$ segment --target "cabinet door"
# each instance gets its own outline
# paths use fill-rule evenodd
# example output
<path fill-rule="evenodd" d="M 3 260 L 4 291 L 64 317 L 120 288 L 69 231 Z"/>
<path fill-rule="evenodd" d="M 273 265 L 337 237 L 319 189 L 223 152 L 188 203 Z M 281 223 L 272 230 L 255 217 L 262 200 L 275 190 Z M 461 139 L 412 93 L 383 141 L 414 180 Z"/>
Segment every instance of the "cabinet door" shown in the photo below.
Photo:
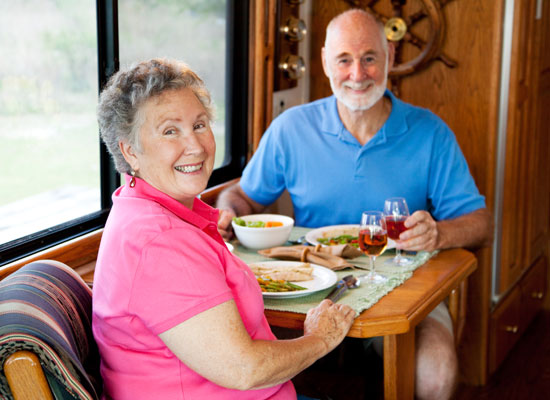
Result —
<path fill-rule="evenodd" d="M 548 255 L 549 238 L 548 233 L 550 221 L 550 192 L 549 188 L 550 180 L 550 163 L 548 157 L 550 153 L 550 114 L 547 110 L 550 110 L 550 1 L 538 0 L 539 8 L 535 10 L 533 36 L 535 51 L 533 55 L 533 78 L 535 82 L 535 89 L 532 94 L 535 98 L 532 113 L 533 129 L 527 134 L 533 138 L 529 147 L 529 184 L 528 196 L 529 212 L 527 220 L 526 243 L 526 261 L 529 266 L 542 254 Z"/>
<path fill-rule="evenodd" d="M 521 292 L 517 286 L 509 294 L 501 303 L 493 313 L 491 317 L 490 340 L 489 373 L 493 373 L 503 361 L 510 350 L 518 340 L 522 331 L 521 320 Z"/>
<path fill-rule="evenodd" d="M 547 155 L 548 145 L 547 130 L 541 129 L 539 118 L 548 119 L 548 112 L 539 106 L 541 63 L 544 43 L 547 39 L 541 37 L 546 29 L 537 17 L 537 1 L 521 0 L 515 2 L 514 17 L 514 27 L 510 76 L 504 193 L 503 200 L 500 292 L 504 292 L 512 286 L 527 267 L 542 254 L 544 241 L 548 239 L 548 168 Z"/>
<path fill-rule="evenodd" d="M 546 258 L 540 257 L 535 264 L 522 280 L 520 286 L 522 295 L 521 310 L 521 325 L 525 330 L 540 309 L 541 309 L 546 292 L 547 266 Z"/>

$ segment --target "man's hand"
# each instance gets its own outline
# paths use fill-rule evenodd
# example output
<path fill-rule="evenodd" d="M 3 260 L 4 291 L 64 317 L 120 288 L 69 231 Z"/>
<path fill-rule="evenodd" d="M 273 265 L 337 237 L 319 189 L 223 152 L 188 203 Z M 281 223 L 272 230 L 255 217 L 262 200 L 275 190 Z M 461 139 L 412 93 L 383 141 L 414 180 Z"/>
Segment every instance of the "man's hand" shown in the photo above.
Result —
<path fill-rule="evenodd" d="M 221 209 L 220 212 L 218 222 L 218 230 L 222 237 L 226 240 L 230 240 L 233 236 L 233 232 L 231 222 L 233 217 L 237 216 L 234 211 L 226 208 L 227 209 Z"/>
<path fill-rule="evenodd" d="M 261 213 L 265 208 L 265 206 L 255 202 L 246 195 L 237 182 L 222 191 L 219 195 L 216 204 L 216 206 L 220 211 L 218 222 L 218 231 L 225 240 L 230 240 L 233 236 L 233 232 L 231 222 L 233 217 Z"/>
<path fill-rule="evenodd" d="M 424 250 L 431 251 L 438 249 L 438 244 L 440 235 L 436 221 L 432 218 L 431 214 L 423 210 L 415 212 L 405 220 L 405 225 L 408 229 L 400 235 L 400 240 L 396 242 L 397 247 L 401 249 L 416 251 Z"/>
<path fill-rule="evenodd" d="M 431 215 L 426 211 L 416 211 L 406 219 L 405 224 L 408 230 L 400 234 L 400 239 L 396 244 L 400 249 L 416 251 L 424 250 L 431 251 L 442 249 L 462 247 L 471 248 L 478 248 L 482 246 L 490 246 L 492 239 L 492 226 L 491 215 L 486 208 L 482 208 L 453 219 L 443 220 L 436 222 Z"/>

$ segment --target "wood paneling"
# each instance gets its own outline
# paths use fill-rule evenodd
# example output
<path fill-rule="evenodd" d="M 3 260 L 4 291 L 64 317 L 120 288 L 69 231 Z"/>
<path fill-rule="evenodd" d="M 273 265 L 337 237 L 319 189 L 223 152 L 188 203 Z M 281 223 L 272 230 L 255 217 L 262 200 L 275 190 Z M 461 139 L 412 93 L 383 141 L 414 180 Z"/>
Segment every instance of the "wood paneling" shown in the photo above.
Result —
<path fill-rule="evenodd" d="M 530 265 L 541 255 L 548 257 L 550 243 L 549 239 L 550 215 L 550 189 L 550 171 L 549 167 L 550 143 L 550 18 L 550 2 L 547 0 L 542 2 L 543 6 L 540 20 L 536 18 L 536 9 L 533 4 L 533 23 L 532 32 L 534 50 L 532 57 L 534 64 L 532 75 L 533 83 L 533 90 L 536 95 L 533 106 L 531 108 L 530 120 L 532 124 L 530 130 L 526 132 L 526 136 L 533 136 L 529 153 L 526 175 L 529 182 L 527 196 L 527 202 L 531 210 L 526 219 L 527 229 L 526 239 L 527 243 L 525 261 Z"/>
<path fill-rule="evenodd" d="M 322 1 L 313 1 L 312 9 L 311 28 L 310 58 L 309 62 L 311 74 L 310 79 L 310 100 L 314 100 L 325 97 L 331 94 L 330 84 L 323 70 L 321 58 L 321 50 L 324 44 L 326 27 L 333 17 L 349 8 L 349 4 L 342 0 L 326 0 Z"/>
<path fill-rule="evenodd" d="M 528 214 L 526 208 L 529 184 L 528 167 L 530 153 L 529 144 L 533 141 L 533 136 L 527 133 L 532 131 L 531 114 L 534 96 L 529 96 L 533 83 L 532 70 L 529 62 L 512 62 L 510 74 L 510 85 L 508 109 L 508 121 L 506 151 L 506 160 L 503 203 L 502 224 L 504 228 L 502 232 L 500 291 L 505 292 L 514 284 L 527 266 L 523 261 L 527 245 L 526 236 L 526 230 Z M 527 7 L 526 1 L 516 1 L 514 12 L 514 30 L 512 48 L 512 60 L 531 60 L 534 49 L 532 38 L 532 23 L 534 19 L 534 7 Z"/>
<path fill-rule="evenodd" d="M 272 118 L 272 105 L 274 72 L 275 23 L 276 5 L 276 0 L 255 0 L 251 2 L 251 15 L 253 15 L 252 23 L 250 28 L 251 38 L 250 44 L 251 48 L 250 55 L 251 71 L 250 82 L 252 82 L 250 93 L 251 116 L 252 126 L 248 148 L 249 152 L 248 157 L 249 159 L 259 144 L 260 139 Z"/>
<path fill-rule="evenodd" d="M 537 128 L 542 136 L 543 142 L 540 149 L 542 153 L 536 168 L 546 171 L 546 177 L 540 177 L 539 199 L 544 197 L 547 205 L 550 201 L 547 197 L 550 191 L 550 175 L 549 166 L 550 162 L 549 158 L 550 154 L 550 55 L 550 1 L 546 0 L 543 3 L 543 8 L 541 18 L 537 23 L 539 31 L 540 42 L 539 81 L 538 124 Z M 547 214 L 545 219 L 544 213 L 537 222 L 537 228 L 534 230 L 542 230 L 546 229 L 546 238 L 542 244 L 544 254 L 548 260 L 550 257 L 550 214 Z M 546 309 L 550 309 L 550 296 L 547 295 L 544 305 Z M 550 274 L 547 274 L 547 287 L 550 287 Z"/>
<path fill-rule="evenodd" d="M 481 192 L 487 196 L 488 205 L 492 206 L 493 192 L 496 134 L 497 125 L 500 58 L 502 9 L 499 1 L 484 2 L 465 0 L 450 2 L 443 10 L 446 22 L 445 53 L 458 62 L 458 67 L 450 69 L 438 60 L 422 71 L 403 80 L 401 86 L 401 98 L 406 101 L 429 109 L 442 118 L 454 132 L 468 162 L 472 173 Z"/>

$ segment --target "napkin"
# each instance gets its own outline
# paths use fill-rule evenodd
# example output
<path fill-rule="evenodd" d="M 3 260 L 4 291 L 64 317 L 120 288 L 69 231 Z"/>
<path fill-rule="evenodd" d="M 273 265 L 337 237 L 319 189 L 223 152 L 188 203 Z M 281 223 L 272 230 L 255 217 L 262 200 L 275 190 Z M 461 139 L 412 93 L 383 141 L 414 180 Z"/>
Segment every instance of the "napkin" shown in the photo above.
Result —
<path fill-rule="evenodd" d="M 348 245 L 329 246 L 325 247 L 317 246 L 308 246 L 298 245 L 296 246 L 286 246 L 270 248 L 270 249 L 259 250 L 258 253 L 266 257 L 287 260 L 298 260 L 304 262 L 309 262 L 327 267 L 332 270 L 339 270 L 347 268 L 353 268 L 355 267 L 343 258 L 344 254 L 352 254 L 352 257 L 357 257 L 356 253 L 344 247 L 354 248 Z M 362 253 L 356 249 L 360 256 Z M 334 247 L 336 249 L 330 249 Z"/>

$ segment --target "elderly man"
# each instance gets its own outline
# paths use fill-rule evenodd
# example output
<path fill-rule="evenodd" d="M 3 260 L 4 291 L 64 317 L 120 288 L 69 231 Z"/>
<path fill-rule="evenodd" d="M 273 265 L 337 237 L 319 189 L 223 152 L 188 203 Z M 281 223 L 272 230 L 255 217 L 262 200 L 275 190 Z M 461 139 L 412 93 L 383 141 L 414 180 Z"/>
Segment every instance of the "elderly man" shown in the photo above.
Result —
<path fill-rule="evenodd" d="M 432 250 L 456 247 L 474 247 L 489 243 L 491 228 L 490 217 L 454 135 L 441 119 L 429 111 L 402 102 L 386 89 L 387 78 L 394 59 L 394 46 L 385 39 L 382 25 L 371 15 L 362 10 L 354 9 L 338 15 L 328 24 L 322 58 L 324 71 L 330 81 L 333 96 L 290 109 L 275 119 L 262 139 L 258 149 L 245 169 L 240 182 L 221 193 L 217 205 L 222 211 L 218 225 L 221 234 L 230 238 L 230 221 L 233 216 L 260 212 L 279 197 L 286 188 L 290 192 L 297 226 L 315 227 L 339 224 L 358 224 L 362 211 L 369 209 L 381 210 L 386 198 L 398 196 L 406 199 L 413 213 L 406 221 L 407 231 L 401 234 L 397 247 L 408 250 Z M 457 360 L 452 331 L 452 324 L 446 307 L 442 303 L 418 325 L 416 333 L 416 397 L 423 399 L 446 399 L 451 397 L 457 380 Z"/>

